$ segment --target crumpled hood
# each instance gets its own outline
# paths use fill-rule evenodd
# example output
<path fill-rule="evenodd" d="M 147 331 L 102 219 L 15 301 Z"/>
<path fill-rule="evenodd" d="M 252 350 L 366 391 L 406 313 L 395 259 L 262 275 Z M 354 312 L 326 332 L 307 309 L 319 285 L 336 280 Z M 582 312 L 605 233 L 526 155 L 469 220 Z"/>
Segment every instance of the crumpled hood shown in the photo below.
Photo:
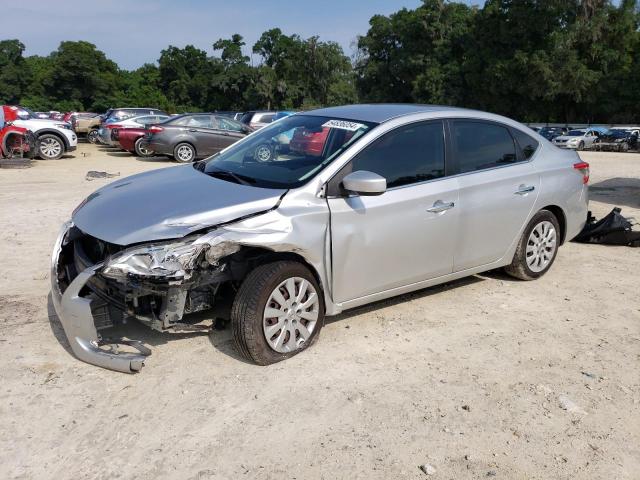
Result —
<path fill-rule="evenodd" d="M 286 190 L 278 189 L 267 189 L 237 184 L 209 176 L 195 169 L 190 165 L 160 169 L 124 178 L 105 186 L 88 196 L 74 212 L 72 221 L 83 232 L 105 241 L 119 245 L 123 245 L 182 237 L 196 230 L 235 220 L 248 215 L 267 211 L 275 207 Z"/>

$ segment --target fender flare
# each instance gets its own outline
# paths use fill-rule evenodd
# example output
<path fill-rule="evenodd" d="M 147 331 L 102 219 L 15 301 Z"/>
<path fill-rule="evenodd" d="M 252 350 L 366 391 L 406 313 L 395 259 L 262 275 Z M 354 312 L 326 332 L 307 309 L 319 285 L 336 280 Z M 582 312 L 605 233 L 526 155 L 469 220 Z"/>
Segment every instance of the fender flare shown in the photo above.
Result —
<path fill-rule="evenodd" d="M 62 140 L 65 153 L 70 147 L 68 140 L 64 134 L 55 129 L 48 128 L 44 128 L 34 132 L 38 140 L 42 135 L 49 134 L 54 135 Z"/>

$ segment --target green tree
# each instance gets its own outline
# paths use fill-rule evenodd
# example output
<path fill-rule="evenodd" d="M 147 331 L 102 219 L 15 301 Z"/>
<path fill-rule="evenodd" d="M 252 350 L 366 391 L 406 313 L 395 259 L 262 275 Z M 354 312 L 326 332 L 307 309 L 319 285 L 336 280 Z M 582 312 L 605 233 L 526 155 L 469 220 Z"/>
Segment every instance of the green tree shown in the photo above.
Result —
<path fill-rule="evenodd" d="M 464 104 L 466 87 L 462 73 L 462 66 L 470 42 L 468 37 L 475 10 L 462 3 L 449 3 L 442 0 L 423 0 L 423 5 L 414 10 L 403 9 L 389 16 L 377 15 L 371 18 L 369 31 L 358 39 L 358 58 L 356 64 L 358 92 L 364 100 L 378 102 L 407 102 L 453 104 Z"/>
<path fill-rule="evenodd" d="M 93 44 L 83 41 L 66 41 L 61 43 L 57 51 L 51 54 L 51 68 L 43 82 L 45 95 L 52 99 L 53 105 L 67 105 L 71 103 L 77 107 L 100 110 L 108 108 L 120 89 L 122 84 L 121 73 L 116 63 L 106 58 L 105 54 L 96 48 Z"/>
<path fill-rule="evenodd" d="M 28 65 L 23 56 L 25 46 L 18 40 L 4 40 L 0 41 L 0 102 L 14 104 L 19 102 L 21 98 L 25 93 L 30 81 L 31 73 Z"/>

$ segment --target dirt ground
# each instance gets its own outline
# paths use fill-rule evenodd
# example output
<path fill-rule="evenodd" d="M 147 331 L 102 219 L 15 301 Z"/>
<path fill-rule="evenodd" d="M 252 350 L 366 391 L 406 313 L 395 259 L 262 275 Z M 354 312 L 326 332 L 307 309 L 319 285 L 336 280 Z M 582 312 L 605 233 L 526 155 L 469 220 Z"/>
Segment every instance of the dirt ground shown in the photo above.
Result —
<path fill-rule="evenodd" d="M 125 375 L 84 364 L 72 357 L 49 298 L 49 258 L 58 227 L 85 196 L 112 179 L 84 180 L 89 169 L 126 175 L 173 165 L 168 159 L 143 160 L 102 147 L 83 144 L 73 156 L 25 170 L 0 170 L 0 479 L 277 479 L 418 479 L 428 477 L 418 466 L 428 464 L 431 478 L 564 479 L 639 479 L 640 472 L 640 249 L 566 243 L 550 273 L 537 282 L 519 282 L 498 273 L 489 273 L 354 310 L 329 320 L 314 348 L 283 363 L 263 368 L 243 362 L 234 352 L 229 330 L 208 334 L 159 334 L 131 324 L 128 336 L 142 339 L 154 349 L 141 374 Z M 640 154 L 584 153 L 583 158 L 591 163 L 592 209 L 598 217 L 617 205 L 640 220 Z"/>

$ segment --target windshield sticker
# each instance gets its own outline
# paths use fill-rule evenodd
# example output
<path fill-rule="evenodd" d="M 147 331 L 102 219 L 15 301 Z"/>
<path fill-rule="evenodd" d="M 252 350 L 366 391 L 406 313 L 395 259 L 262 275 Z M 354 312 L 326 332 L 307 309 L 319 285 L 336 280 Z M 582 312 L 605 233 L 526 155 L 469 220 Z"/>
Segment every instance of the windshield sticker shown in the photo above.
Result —
<path fill-rule="evenodd" d="M 364 124 L 342 120 L 338 120 L 334 119 L 326 122 L 322 127 L 331 128 L 341 129 L 349 131 L 356 131 L 366 126 Z"/>

